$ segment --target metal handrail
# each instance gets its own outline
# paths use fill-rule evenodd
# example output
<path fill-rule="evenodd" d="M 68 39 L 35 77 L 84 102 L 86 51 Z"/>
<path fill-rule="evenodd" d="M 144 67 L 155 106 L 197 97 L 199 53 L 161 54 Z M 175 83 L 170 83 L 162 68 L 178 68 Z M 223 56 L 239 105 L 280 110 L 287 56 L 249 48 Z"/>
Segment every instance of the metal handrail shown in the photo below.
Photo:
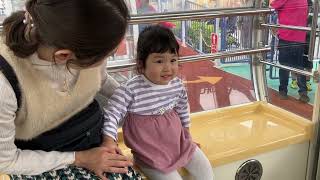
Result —
<path fill-rule="evenodd" d="M 311 26 L 310 39 L 309 45 L 309 49 L 308 56 L 309 54 L 308 60 L 311 61 L 314 57 L 314 47 L 316 39 L 316 33 L 318 32 L 317 29 L 318 16 L 319 10 L 319 1 L 315 1 L 313 7 L 314 12 Z"/>
<path fill-rule="evenodd" d="M 269 65 L 283 69 L 294 72 L 298 74 L 305 75 L 305 76 L 309 76 L 313 77 L 313 73 L 308 71 L 303 70 L 291 67 L 279 64 L 280 63 L 273 63 L 265 61 L 261 61 L 259 62 L 265 64 Z"/>
<path fill-rule="evenodd" d="M 267 48 L 253 49 L 240 50 L 224 52 L 220 52 L 212 54 L 205 54 L 189 56 L 180 57 L 179 62 L 183 63 L 190 62 L 192 62 L 208 60 L 231 57 L 243 55 L 246 55 L 260 53 L 264 53 L 269 51 L 272 49 L 269 47 L 265 47 Z M 107 66 L 108 71 L 109 70 L 114 70 L 130 68 L 135 66 L 137 64 L 135 63 L 127 63 L 123 64 Z"/>
<path fill-rule="evenodd" d="M 141 15 L 132 15 L 129 21 L 129 24 L 148 23 L 150 23 L 162 21 L 167 20 L 165 21 L 180 20 L 186 20 L 205 19 L 209 19 L 221 17 L 234 16 L 256 15 L 257 14 L 268 14 L 273 12 L 274 10 L 267 8 L 234 8 L 232 9 L 212 9 L 196 10 L 172 12 L 166 12 L 165 14 L 161 13 L 157 13 Z M 0 27 L 0 31 L 2 31 L 3 27 L 1 23 Z"/>
<path fill-rule="evenodd" d="M 188 11 L 170 12 L 166 12 L 166 14 L 158 13 L 143 15 L 132 15 L 131 20 L 130 18 L 129 24 L 148 23 L 149 23 L 161 21 L 167 20 L 165 21 L 180 20 L 188 20 L 205 19 L 209 19 L 221 17 L 234 16 L 244 16 L 249 15 L 264 14 L 268 14 L 273 12 L 273 10 L 268 8 L 237 8 L 233 9 L 207 9 L 194 11 Z"/>
<path fill-rule="evenodd" d="M 192 62 L 210 60 L 224 58 L 237 56 L 254 54 L 261 53 L 265 53 L 271 50 L 270 46 L 265 48 L 240 50 L 224 52 L 220 52 L 212 54 L 206 54 L 187 56 L 181 57 L 179 60 L 180 63 Z M 278 63 L 274 63 L 266 61 L 260 61 L 260 63 L 269 65 L 283 69 L 297 73 L 303 75 L 313 77 L 314 75 L 312 72 L 306 71 L 288 66 L 282 65 Z M 128 63 L 115 65 L 109 65 L 107 66 L 107 70 L 112 71 L 116 71 L 116 70 L 132 68 L 136 66 L 136 64 L 133 59 L 131 59 L 132 63 Z"/>
<path fill-rule="evenodd" d="M 263 24 L 265 23 L 261 24 L 261 26 L 269 27 L 280 28 L 289 29 L 296 30 L 307 31 L 311 31 L 312 29 L 311 27 L 295 26 L 288 25 L 276 24 Z M 317 30 L 316 31 L 316 32 L 320 32 L 320 29 L 319 29 Z"/>

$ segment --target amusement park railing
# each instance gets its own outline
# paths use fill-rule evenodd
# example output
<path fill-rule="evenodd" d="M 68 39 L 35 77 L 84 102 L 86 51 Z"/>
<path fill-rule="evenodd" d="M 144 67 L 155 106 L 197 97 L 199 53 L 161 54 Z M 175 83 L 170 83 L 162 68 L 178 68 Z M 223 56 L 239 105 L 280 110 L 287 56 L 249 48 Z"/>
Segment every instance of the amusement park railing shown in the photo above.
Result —
<path fill-rule="evenodd" d="M 165 14 L 160 13 L 141 15 L 132 15 L 131 19 L 129 23 L 131 24 L 148 23 L 160 22 L 166 20 L 166 21 L 185 20 L 190 20 L 209 19 L 225 17 L 234 16 L 245 16 L 249 15 L 268 14 L 272 12 L 273 11 L 268 8 L 235 8 L 231 9 L 209 9 L 193 11 L 168 12 Z"/>
<path fill-rule="evenodd" d="M 211 60 L 223 58 L 239 56 L 244 55 L 250 55 L 260 53 L 265 53 L 270 51 L 270 47 L 266 47 L 266 48 L 255 49 L 245 50 L 240 50 L 225 52 L 220 52 L 212 54 L 205 54 L 189 56 L 185 56 L 180 58 L 179 61 L 180 62 L 182 63 L 200 61 L 209 60 Z M 112 72 L 113 71 L 118 71 L 119 69 L 123 69 L 134 68 L 136 64 L 134 63 L 125 63 L 121 64 L 113 65 L 108 65 L 107 69 Z"/>
<path fill-rule="evenodd" d="M 251 34 L 244 37 L 247 38 L 242 38 L 242 42 L 240 42 L 241 35 L 238 26 L 238 20 L 252 18 L 244 15 L 253 15 L 261 13 L 268 13 L 271 11 L 265 7 L 265 9 L 243 8 L 238 8 L 238 10 L 232 9 L 210 9 L 198 10 L 206 8 L 186 0 L 186 9 L 190 9 L 192 11 L 168 12 L 165 14 L 155 14 L 156 17 L 162 16 L 169 20 L 181 20 L 181 18 L 188 20 L 183 22 L 179 21 L 174 21 L 176 26 L 173 30 L 177 37 L 181 39 L 185 37 L 185 43 L 200 53 L 208 53 L 220 51 L 231 51 L 239 49 L 250 48 L 251 44 L 243 42 L 251 42 Z M 221 58 L 221 63 L 248 62 L 251 56 L 243 55 L 244 56 L 239 56 L 227 58 Z M 132 22 L 139 22 L 138 18 L 148 18 L 151 15 L 132 16 Z M 251 23 L 245 23 L 242 30 L 243 31 L 251 32 Z M 219 39 L 218 43 L 221 45 L 212 45 L 212 35 L 215 34 Z M 184 28 L 187 35 L 183 36 L 182 28 Z M 234 26 L 230 26 L 232 20 L 234 20 Z M 183 14 L 184 17 L 178 17 Z M 145 24 L 148 21 L 144 21 Z"/>
<path fill-rule="evenodd" d="M 188 20 L 183 23 L 180 21 L 175 21 L 174 23 L 176 26 L 172 29 L 176 36 L 181 40 L 185 37 L 185 41 L 187 45 L 191 47 L 200 53 L 207 53 L 221 51 L 228 51 L 240 49 L 251 48 L 251 43 L 252 23 L 252 17 L 248 16 L 232 16 L 230 17 L 216 18 L 201 20 Z M 244 55 L 245 56 L 240 56 L 225 58 L 221 58 L 221 63 L 225 64 L 230 63 L 247 62 L 250 60 L 250 56 Z M 206 9 L 206 7 L 197 3 L 186 0 L 182 8 L 186 10 L 197 10 Z M 217 44 L 213 45 L 212 38 L 214 34 L 218 39 Z M 186 36 L 182 35 L 183 31 L 181 30 L 184 28 L 187 35 Z"/>
<path fill-rule="evenodd" d="M 214 19 L 211 19 L 207 20 L 202 20 L 186 21 L 184 25 L 185 25 L 186 32 L 187 34 L 186 38 L 186 43 L 189 45 L 194 49 L 201 53 L 210 53 L 211 49 L 211 33 L 215 33 L 214 24 Z M 202 5 L 187 0 L 186 2 L 185 0 L 185 8 L 183 9 L 192 10 L 197 10 L 206 9 L 206 7 Z"/>

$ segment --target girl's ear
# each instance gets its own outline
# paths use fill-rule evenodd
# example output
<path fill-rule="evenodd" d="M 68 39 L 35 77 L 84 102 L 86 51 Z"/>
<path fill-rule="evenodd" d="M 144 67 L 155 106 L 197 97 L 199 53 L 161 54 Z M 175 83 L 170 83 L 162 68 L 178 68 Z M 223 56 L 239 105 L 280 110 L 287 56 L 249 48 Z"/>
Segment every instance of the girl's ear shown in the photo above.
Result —
<path fill-rule="evenodd" d="M 62 49 L 57 51 L 54 53 L 54 59 L 57 64 L 65 64 L 68 60 L 75 59 L 75 54 L 70 50 L 66 49 Z"/>

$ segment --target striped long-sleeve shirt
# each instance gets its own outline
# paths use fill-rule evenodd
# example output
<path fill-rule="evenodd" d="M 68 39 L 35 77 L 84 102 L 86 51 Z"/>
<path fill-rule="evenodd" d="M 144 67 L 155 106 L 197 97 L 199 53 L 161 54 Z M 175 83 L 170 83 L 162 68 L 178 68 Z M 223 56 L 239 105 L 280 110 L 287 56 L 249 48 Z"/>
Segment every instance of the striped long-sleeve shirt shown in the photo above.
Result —
<path fill-rule="evenodd" d="M 104 134 L 113 138 L 116 140 L 117 138 L 117 129 L 119 124 L 123 124 L 124 118 L 127 113 L 132 113 L 142 115 L 159 115 L 163 114 L 167 111 L 172 109 L 176 111 L 180 118 L 183 127 L 189 127 L 190 123 L 189 112 L 188 100 L 187 95 L 185 88 L 181 79 L 176 78 L 169 82 L 168 85 L 158 85 L 154 84 L 147 79 L 142 75 L 138 75 L 120 86 L 114 93 L 109 100 L 108 105 L 104 108 L 105 116 L 104 114 L 105 120 L 103 130 Z"/>

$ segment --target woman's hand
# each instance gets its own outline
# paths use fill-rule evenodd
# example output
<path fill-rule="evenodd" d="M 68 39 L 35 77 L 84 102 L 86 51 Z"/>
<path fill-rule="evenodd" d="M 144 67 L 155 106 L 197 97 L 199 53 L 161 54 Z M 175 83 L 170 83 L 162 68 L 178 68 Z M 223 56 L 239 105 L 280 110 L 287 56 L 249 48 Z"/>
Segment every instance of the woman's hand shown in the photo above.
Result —
<path fill-rule="evenodd" d="M 129 158 L 120 154 L 116 154 L 112 152 L 113 150 L 106 147 L 96 147 L 98 148 L 94 148 L 87 150 L 83 151 L 79 151 L 75 153 L 75 160 L 74 165 L 76 166 L 85 168 L 92 171 L 103 180 L 107 180 L 108 179 L 104 176 L 104 172 L 119 173 L 127 173 L 127 167 L 133 165 Z"/>

